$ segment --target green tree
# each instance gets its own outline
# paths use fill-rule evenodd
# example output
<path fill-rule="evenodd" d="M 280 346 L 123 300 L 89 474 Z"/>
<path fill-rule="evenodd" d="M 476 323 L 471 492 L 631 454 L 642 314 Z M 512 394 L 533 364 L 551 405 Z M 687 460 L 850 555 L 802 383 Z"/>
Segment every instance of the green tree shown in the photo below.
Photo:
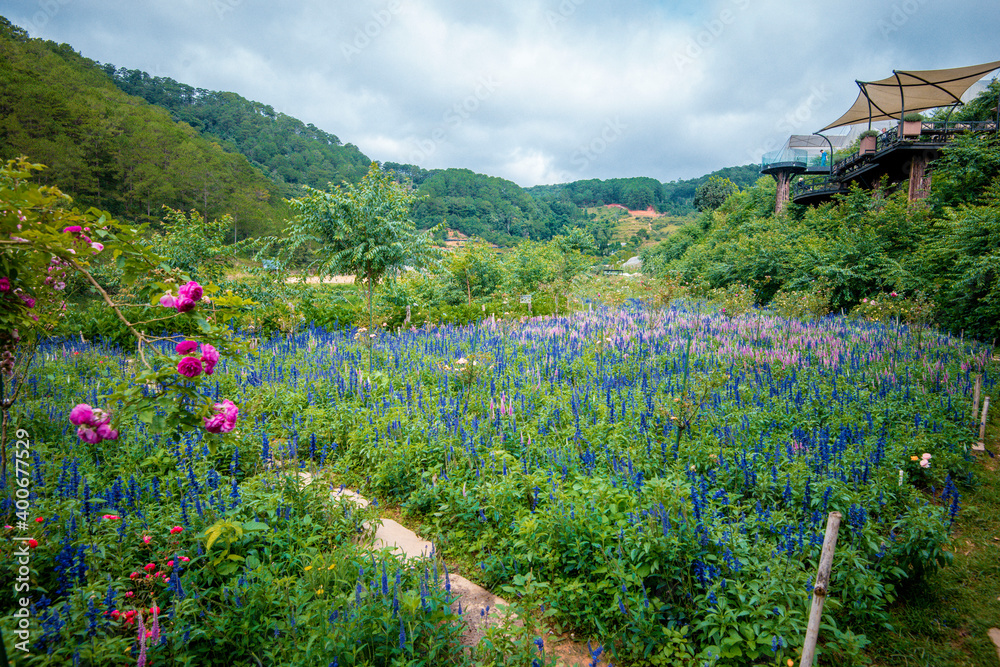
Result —
<path fill-rule="evenodd" d="M 695 190 L 694 205 L 699 211 L 714 210 L 720 207 L 725 201 L 728 196 L 739 191 L 738 186 L 729 179 L 717 176 L 712 176 Z"/>
<path fill-rule="evenodd" d="M 402 269 L 405 262 L 420 264 L 433 257 L 432 232 L 418 233 L 408 214 L 416 196 L 392 180 L 391 174 L 382 171 L 374 161 L 360 183 L 337 186 L 328 192 L 307 187 L 307 196 L 289 200 L 289 204 L 297 214 L 289 225 L 290 253 L 312 242 L 320 244 L 318 266 L 321 275 L 355 274 L 357 284 L 366 284 L 369 325 L 373 322 L 372 301 L 374 286 L 388 274 Z"/>

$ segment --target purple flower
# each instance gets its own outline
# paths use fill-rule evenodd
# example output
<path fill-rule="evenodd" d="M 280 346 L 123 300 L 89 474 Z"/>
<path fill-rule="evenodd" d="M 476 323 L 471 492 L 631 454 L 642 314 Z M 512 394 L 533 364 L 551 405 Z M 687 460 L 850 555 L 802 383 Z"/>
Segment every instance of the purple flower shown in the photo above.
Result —
<path fill-rule="evenodd" d="M 117 440 L 119 436 L 119 431 L 115 429 L 111 429 L 107 423 L 103 423 L 97 427 L 96 433 L 101 439 L 108 440 Z"/>
<path fill-rule="evenodd" d="M 82 227 L 74 225 L 75 226 L 69 226 L 65 227 L 62 231 L 68 233 L 77 233 L 82 232 Z"/>
<path fill-rule="evenodd" d="M 193 302 L 199 301 L 202 297 L 203 293 L 202 287 L 195 281 L 191 281 L 186 284 L 179 287 L 178 292 L 179 297 L 184 297 L 188 298 Z"/>
<path fill-rule="evenodd" d="M 177 344 L 175 349 L 176 349 L 177 354 L 183 355 L 187 355 L 198 347 L 196 341 L 186 340 Z"/>
<path fill-rule="evenodd" d="M 207 375 L 211 375 L 214 371 L 214 367 L 218 362 L 220 357 L 218 351 L 212 346 L 208 344 L 201 344 L 201 360 L 204 366 L 204 370 Z"/>
<path fill-rule="evenodd" d="M 26 306 L 29 310 L 35 306 L 36 300 L 32 297 L 28 296 L 22 292 L 18 292 L 18 296 Z"/>
<path fill-rule="evenodd" d="M 71 411 L 69 417 L 70 421 L 75 425 L 80 426 L 89 424 L 93 417 L 93 408 L 88 404 L 77 404 Z"/>
<path fill-rule="evenodd" d="M 178 373 L 189 378 L 193 378 L 201 374 L 202 370 L 202 365 L 200 360 L 194 357 L 187 356 L 179 361 L 177 367 Z"/>
<path fill-rule="evenodd" d="M 8 292 L 11 288 L 11 284 L 9 278 L 3 276 L 0 280 L 0 292 Z"/>

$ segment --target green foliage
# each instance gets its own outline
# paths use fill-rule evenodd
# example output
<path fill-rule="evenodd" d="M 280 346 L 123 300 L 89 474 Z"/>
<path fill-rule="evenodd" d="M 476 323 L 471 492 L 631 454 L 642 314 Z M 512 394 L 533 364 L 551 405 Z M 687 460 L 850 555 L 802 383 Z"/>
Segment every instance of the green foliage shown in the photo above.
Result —
<path fill-rule="evenodd" d="M 217 218 L 228 212 L 239 220 L 241 236 L 258 235 L 285 212 L 274 185 L 239 155 L 233 155 L 200 135 L 188 125 L 175 122 L 165 111 L 139 103 L 115 88 L 99 65 L 75 53 L 68 45 L 15 36 L 9 28 L 0 35 L 0 56 L 5 64 L 0 73 L 0 160 L 22 156 L 49 165 L 41 180 L 48 185 L 56 184 L 85 206 L 94 206 L 126 219 L 150 222 L 158 217 L 162 205 L 182 210 L 198 209 L 204 218 Z"/>
<path fill-rule="evenodd" d="M 141 97 L 150 103 L 167 109 L 175 120 L 186 123 L 207 137 L 219 142 L 231 152 L 239 152 L 280 185 L 284 196 L 297 194 L 291 186 L 325 187 L 328 183 L 357 182 L 362 178 L 370 161 L 352 144 L 343 145 L 338 137 L 273 109 L 270 105 L 248 100 L 235 93 L 205 90 L 180 83 L 168 77 L 152 77 L 144 71 L 119 68 L 105 63 L 102 67 L 118 88 L 130 95 Z"/>
<path fill-rule="evenodd" d="M 696 190 L 693 205 L 698 211 L 714 210 L 720 207 L 730 195 L 737 193 L 739 191 L 739 187 L 729 179 L 716 176 L 711 176 L 707 181 L 700 185 Z"/>

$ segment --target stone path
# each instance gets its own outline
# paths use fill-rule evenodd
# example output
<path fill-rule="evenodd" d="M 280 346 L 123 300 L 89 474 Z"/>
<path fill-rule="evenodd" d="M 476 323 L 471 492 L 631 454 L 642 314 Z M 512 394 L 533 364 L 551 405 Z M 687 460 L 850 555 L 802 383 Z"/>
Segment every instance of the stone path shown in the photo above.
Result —
<path fill-rule="evenodd" d="M 503 612 L 497 611 L 498 605 L 508 607 L 507 601 L 453 571 L 450 575 L 451 592 L 457 596 L 462 608 L 465 627 L 462 637 L 462 644 L 467 647 L 476 645 L 489 627 L 497 625 L 504 620 Z M 375 531 L 373 547 L 377 549 L 388 548 L 406 558 L 415 558 L 429 556 L 434 552 L 432 543 L 421 538 L 409 529 L 392 519 L 382 519 L 381 524 Z M 544 639 L 546 655 L 555 655 L 559 666 L 588 665 L 592 663 L 585 645 L 549 633 Z M 363 508 L 370 504 L 366 498 L 349 489 L 341 487 L 332 490 L 331 499 L 346 498 Z M 299 472 L 300 477 L 307 484 L 312 481 L 311 473 Z M 597 663 L 602 667 L 608 664 L 604 661 Z"/>

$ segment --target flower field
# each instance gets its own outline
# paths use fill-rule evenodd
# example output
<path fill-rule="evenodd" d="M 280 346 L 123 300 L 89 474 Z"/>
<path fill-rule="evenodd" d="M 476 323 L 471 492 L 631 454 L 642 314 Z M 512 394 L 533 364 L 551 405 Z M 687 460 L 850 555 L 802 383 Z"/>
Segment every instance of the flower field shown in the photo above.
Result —
<path fill-rule="evenodd" d="M 971 475 L 973 386 L 994 392 L 997 376 L 988 348 L 958 338 L 842 317 L 800 322 L 757 310 L 735 317 L 691 301 L 656 310 L 631 301 L 622 307 L 553 317 L 377 333 L 309 329 L 263 341 L 243 337 L 243 357 L 223 356 L 201 388 L 208 398 L 238 406 L 216 446 L 197 428 L 176 440 L 149 434 L 141 423 L 119 423 L 117 441 L 78 440 L 69 412 L 80 401 L 95 405 L 135 368 L 128 351 L 71 340 L 41 346 L 15 421 L 31 483 L 26 497 L 13 476 L 6 478 L 0 512 L 8 531 L 37 541 L 28 551 L 30 618 L 24 628 L 12 587 L 0 593 L 7 646 L 26 638 L 32 650 L 15 664 L 284 664 L 541 664 L 549 660 L 531 641 L 540 624 L 591 638 L 615 664 L 783 665 L 800 652 L 827 514 L 844 514 L 819 646 L 821 664 L 850 664 L 864 651 L 866 630 L 882 625 L 896 593 L 949 561 L 944 546 Z M 445 562 L 515 603 L 527 629 L 465 653 L 456 646 L 462 615 L 447 591 Z M 408 563 L 367 547 L 377 510 L 330 502 L 329 487 L 344 484 L 399 510 L 439 550 L 432 560 Z M 0 570 L 5 580 L 18 582 L 22 542 L 6 540 Z M 298 464 L 327 481 L 301 487 L 289 473 Z"/>

